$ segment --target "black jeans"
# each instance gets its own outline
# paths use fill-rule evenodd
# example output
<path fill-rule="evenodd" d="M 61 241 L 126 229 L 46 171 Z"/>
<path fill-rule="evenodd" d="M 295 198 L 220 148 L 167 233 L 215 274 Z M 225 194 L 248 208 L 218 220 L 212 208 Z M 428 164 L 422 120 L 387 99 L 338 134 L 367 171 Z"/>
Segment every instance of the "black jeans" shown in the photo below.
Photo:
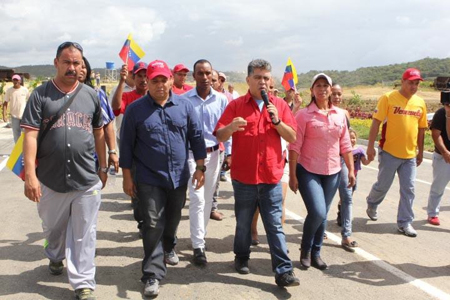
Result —
<path fill-rule="evenodd" d="M 154 186 L 141 183 L 137 183 L 138 208 L 141 213 L 143 220 L 143 244 L 145 255 L 142 264 L 142 269 L 143 275 L 141 279 L 144 282 L 151 278 L 160 280 L 165 277 L 167 270 L 164 261 L 164 251 L 169 252 L 173 249 L 176 243 L 176 231 L 181 218 L 181 212 L 186 200 L 186 196 L 187 184 L 176 189 L 171 189 Z"/>

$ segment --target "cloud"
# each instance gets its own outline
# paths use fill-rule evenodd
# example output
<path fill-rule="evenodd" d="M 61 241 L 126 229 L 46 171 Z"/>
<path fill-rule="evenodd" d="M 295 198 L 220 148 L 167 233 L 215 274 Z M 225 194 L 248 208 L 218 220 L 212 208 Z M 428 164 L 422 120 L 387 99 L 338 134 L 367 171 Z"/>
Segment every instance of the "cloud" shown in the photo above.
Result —
<path fill-rule="evenodd" d="M 243 43 L 243 39 L 240 35 L 237 39 L 233 39 L 227 40 L 224 42 L 225 44 L 234 46 L 238 47 L 242 45 Z"/>

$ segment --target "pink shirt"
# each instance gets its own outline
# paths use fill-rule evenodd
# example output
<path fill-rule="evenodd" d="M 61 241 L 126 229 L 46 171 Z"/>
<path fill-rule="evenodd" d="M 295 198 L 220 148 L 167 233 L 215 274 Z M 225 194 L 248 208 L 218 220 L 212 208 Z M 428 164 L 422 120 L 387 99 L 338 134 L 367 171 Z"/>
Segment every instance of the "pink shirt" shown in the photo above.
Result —
<path fill-rule="evenodd" d="M 315 103 L 312 104 L 298 112 L 296 116 L 297 126 L 297 137 L 296 142 L 290 144 L 288 149 L 294 151 L 298 154 L 298 158 L 297 162 L 303 166 L 308 171 L 315 174 L 326 175 L 336 174 L 341 170 L 340 153 L 346 153 L 352 151 L 350 139 L 346 122 L 346 117 L 344 111 L 332 105 L 327 116 L 321 114 Z"/>

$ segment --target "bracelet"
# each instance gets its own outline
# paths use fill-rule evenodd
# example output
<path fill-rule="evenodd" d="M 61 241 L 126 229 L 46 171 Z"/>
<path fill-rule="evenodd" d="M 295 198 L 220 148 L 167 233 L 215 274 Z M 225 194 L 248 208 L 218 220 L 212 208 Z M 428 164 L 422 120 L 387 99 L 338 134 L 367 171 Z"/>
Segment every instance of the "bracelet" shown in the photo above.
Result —
<path fill-rule="evenodd" d="M 117 154 L 117 151 L 114 149 L 110 150 L 109 149 L 108 154 Z"/>
<path fill-rule="evenodd" d="M 272 119 L 272 124 L 275 126 L 279 125 L 281 123 L 281 119 L 279 119 L 278 122 L 275 123 L 275 121 L 274 123 Z"/>

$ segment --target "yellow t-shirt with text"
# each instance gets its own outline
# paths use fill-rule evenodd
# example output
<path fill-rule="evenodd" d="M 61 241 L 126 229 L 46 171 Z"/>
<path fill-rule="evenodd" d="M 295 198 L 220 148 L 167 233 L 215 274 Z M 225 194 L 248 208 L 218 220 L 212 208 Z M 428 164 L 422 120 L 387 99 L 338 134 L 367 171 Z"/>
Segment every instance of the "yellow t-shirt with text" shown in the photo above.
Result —
<path fill-rule="evenodd" d="M 382 149 L 397 158 L 406 159 L 414 158 L 416 155 L 417 140 L 419 128 L 428 128 L 426 114 L 427 116 L 425 101 L 414 94 L 408 101 L 399 91 L 392 91 L 380 97 L 373 118 L 383 122 L 381 138 L 379 144 Z"/>

